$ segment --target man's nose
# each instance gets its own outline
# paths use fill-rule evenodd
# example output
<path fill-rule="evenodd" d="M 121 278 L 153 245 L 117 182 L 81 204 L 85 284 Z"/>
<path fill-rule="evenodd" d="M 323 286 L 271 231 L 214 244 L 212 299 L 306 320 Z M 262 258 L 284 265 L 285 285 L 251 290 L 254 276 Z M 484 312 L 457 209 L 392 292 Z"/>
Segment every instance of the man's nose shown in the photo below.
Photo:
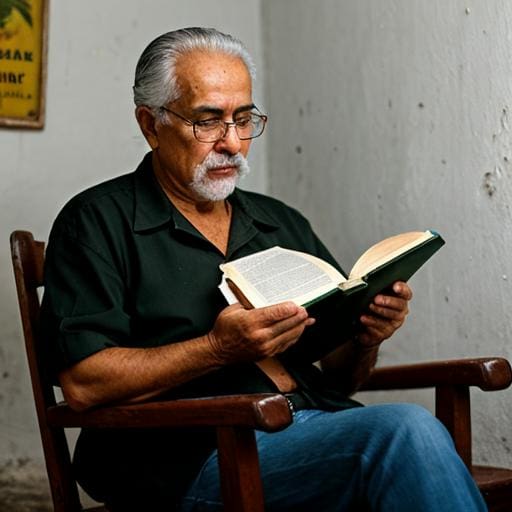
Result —
<path fill-rule="evenodd" d="M 241 142 L 236 130 L 235 126 L 236 125 L 232 124 L 227 127 L 227 130 L 223 138 L 220 139 L 216 142 L 214 147 L 216 151 L 221 152 L 226 152 L 232 155 L 239 153 L 241 149 Z"/>

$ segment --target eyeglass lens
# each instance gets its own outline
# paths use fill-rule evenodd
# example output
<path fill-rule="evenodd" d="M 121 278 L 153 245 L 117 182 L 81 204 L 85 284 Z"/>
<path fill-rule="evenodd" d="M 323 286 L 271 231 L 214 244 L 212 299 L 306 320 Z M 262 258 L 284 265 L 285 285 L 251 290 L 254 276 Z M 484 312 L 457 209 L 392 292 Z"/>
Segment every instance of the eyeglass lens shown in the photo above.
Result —
<path fill-rule="evenodd" d="M 251 139 L 259 136 L 263 131 L 265 124 L 265 119 L 257 114 L 249 114 L 238 119 L 232 123 L 230 123 L 220 120 L 213 120 L 201 121 L 194 123 L 194 132 L 197 139 L 206 142 L 213 142 L 224 138 L 230 126 L 234 126 L 238 136 L 241 140 Z"/>

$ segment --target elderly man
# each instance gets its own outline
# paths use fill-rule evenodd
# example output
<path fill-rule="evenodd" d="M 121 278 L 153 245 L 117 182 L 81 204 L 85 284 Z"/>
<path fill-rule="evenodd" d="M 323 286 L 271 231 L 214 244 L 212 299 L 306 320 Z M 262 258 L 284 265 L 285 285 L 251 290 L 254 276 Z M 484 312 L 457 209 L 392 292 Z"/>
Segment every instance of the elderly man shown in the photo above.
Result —
<path fill-rule="evenodd" d="M 311 253 L 337 264 L 302 215 L 274 199 L 235 188 L 239 178 L 248 171 L 246 158 L 252 139 L 262 134 L 267 119 L 253 103 L 251 85 L 255 67 L 240 41 L 212 29 L 191 28 L 166 33 L 147 46 L 137 65 L 134 90 L 137 121 L 151 149 L 135 172 L 111 180 L 79 194 L 65 206 L 55 222 L 48 244 L 42 322 L 48 344 L 48 360 L 70 406 L 78 410 L 106 403 L 221 394 L 281 391 L 289 395 L 295 421 L 284 431 L 274 434 L 257 433 L 267 511 L 331 511 L 360 510 L 364 505 L 379 511 L 485 511 L 483 501 L 444 428 L 426 411 L 414 405 L 380 405 L 364 407 L 348 398 L 374 365 L 379 345 L 403 324 L 412 292 L 405 283 L 395 283 L 390 294 L 376 296 L 360 321 L 360 331 L 354 339 L 343 339 L 343 333 L 325 332 L 304 309 L 290 302 L 248 311 L 238 304 L 227 307 L 218 288 L 221 263 L 277 244 Z M 81 431 L 73 460 L 80 483 L 92 496 L 116 511 L 221 510 L 215 446 L 211 431 L 189 429 L 185 431 Z M 336 335 L 344 344 L 322 361 L 322 368 L 287 356 L 287 349 L 302 336 L 311 338 Z"/>

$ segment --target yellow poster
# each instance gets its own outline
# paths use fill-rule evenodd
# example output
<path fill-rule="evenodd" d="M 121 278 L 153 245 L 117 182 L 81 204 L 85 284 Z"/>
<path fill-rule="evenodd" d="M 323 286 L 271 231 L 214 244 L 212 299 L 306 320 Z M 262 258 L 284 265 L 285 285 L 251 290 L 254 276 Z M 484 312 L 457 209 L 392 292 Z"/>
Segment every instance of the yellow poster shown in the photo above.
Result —
<path fill-rule="evenodd" d="M 26 126 L 41 127 L 44 108 L 44 84 L 45 36 L 46 23 L 45 18 L 45 0 L 0 0 L 0 124 L 16 126 Z"/>

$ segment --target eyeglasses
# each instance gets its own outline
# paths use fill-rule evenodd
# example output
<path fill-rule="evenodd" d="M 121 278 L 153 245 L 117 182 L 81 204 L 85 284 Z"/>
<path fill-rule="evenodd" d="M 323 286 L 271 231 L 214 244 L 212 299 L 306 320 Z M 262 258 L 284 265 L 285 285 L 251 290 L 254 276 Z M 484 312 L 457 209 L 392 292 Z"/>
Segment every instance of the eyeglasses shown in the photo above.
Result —
<path fill-rule="evenodd" d="M 248 140 L 258 137 L 263 133 L 268 117 L 265 115 L 252 112 L 246 112 L 242 113 L 232 122 L 228 122 L 214 118 L 196 121 L 192 121 L 173 111 L 161 105 L 160 110 L 170 113 L 182 120 L 187 124 L 192 126 L 194 136 L 199 142 L 210 143 L 219 141 L 225 137 L 230 127 L 234 126 L 237 134 L 240 140 Z"/>

